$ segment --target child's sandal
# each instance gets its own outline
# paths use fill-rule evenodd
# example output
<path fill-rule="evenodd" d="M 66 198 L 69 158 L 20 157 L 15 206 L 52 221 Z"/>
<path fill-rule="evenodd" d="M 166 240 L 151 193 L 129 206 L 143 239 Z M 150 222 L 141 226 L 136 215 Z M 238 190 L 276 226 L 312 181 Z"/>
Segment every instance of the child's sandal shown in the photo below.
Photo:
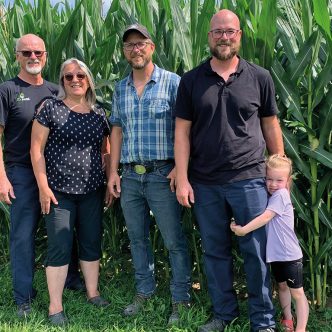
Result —
<path fill-rule="evenodd" d="M 294 326 L 292 318 L 291 320 L 282 319 L 281 322 L 281 326 L 282 324 L 283 331 L 288 332 L 293 332 L 294 330 Z"/>

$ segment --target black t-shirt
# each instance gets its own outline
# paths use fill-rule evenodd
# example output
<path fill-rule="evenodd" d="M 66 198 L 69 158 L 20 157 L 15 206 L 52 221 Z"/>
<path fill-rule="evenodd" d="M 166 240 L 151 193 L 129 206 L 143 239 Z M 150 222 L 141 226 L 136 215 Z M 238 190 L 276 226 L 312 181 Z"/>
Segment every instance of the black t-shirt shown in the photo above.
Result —
<path fill-rule="evenodd" d="M 105 112 L 101 107 L 97 106 L 88 113 L 78 113 L 73 111 L 64 104 L 62 100 L 50 99 L 45 102 L 41 110 L 36 116 L 37 121 L 49 129 L 49 134 L 45 148 L 46 173 L 47 173 L 48 184 L 50 188 L 59 191 L 72 194 L 85 194 L 96 190 L 105 182 L 105 175 L 102 169 L 101 150 L 103 139 L 105 135 L 109 135 L 109 129 Z"/>
<path fill-rule="evenodd" d="M 0 85 L 0 125 L 4 127 L 4 158 L 6 166 L 19 165 L 28 167 L 32 167 L 30 156 L 31 131 L 32 123 L 36 107 L 41 101 L 47 97 L 55 96 L 58 91 L 57 85 L 44 80 L 43 85 L 32 85 L 16 77 L 7 81 Z"/>
<path fill-rule="evenodd" d="M 211 69 L 210 59 L 185 74 L 181 79 L 177 95 L 176 110 L 176 117 L 192 121 L 190 141 L 191 146 L 189 170 L 190 181 L 206 184 L 223 184 L 253 178 L 265 176 L 264 158 L 265 144 L 260 124 L 261 117 L 267 117 L 277 114 L 274 85 L 271 76 L 267 70 L 240 58 L 238 70 L 230 76 L 227 82 Z"/>

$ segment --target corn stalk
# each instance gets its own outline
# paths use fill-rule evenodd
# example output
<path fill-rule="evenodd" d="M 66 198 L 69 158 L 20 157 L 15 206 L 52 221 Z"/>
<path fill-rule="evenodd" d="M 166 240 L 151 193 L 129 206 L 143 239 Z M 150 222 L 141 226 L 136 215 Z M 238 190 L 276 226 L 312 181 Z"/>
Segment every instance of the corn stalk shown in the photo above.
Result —
<path fill-rule="evenodd" d="M 297 225 L 305 258 L 309 263 L 312 300 L 319 307 L 325 306 L 327 293 L 330 258 L 332 243 L 331 198 L 332 160 L 331 156 L 332 98 L 331 83 L 332 53 L 330 28 L 332 7 L 331 0 L 177 0 L 113 0 L 106 15 L 101 15 L 102 1 L 76 0 L 73 7 L 68 0 L 54 6 L 47 0 L 36 0 L 32 3 L 21 0 L 13 0 L 12 5 L 4 7 L 0 1 L 0 82 L 17 74 L 13 49 L 17 38 L 26 33 L 36 33 L 44 39 L 49 53 L 48 64 L 44 72 L 45 78 L 56 82 L 60 65 L 65 59 L 75 56 L 87 63 L 96 77 L 98 100 L 111 112 L 111 99 L 115 81 L 126 76 L 130 69 L 122 54 L 121 38 L 124 27 L 137 21 L 148 27 L 156 44 L 154 60 L 161 67 L 182 74 L 197 65 L 208 56 L 207 35 L 210 17 L 220 8 L 229 8 L 239 15 L 243 32 L 241 56 L 270 70 L 274 78 L 287 154 L 294 160 L 296 175 L 292 197 L 296 211 Z M 122 215 L 118 204 L 105 214 L 105 229 L 103 241 L 104 264 L 108 266 L 128 244 Z M 193 270 L 194 279 L 204 284 L 201 262 L 200 238 L 191 211 L 186 211 L 183 220 L 184 227 L 190 243 L 189 248 L 194 259 Z M 166 255 L 157 229 L 151 226 L 154 249 Z M 0 206 L 2 213 L 0 225 L 1 234 L 8 234 L 8 220 L 6 207 Z M 166 265 L 164 277 L 168 277 L 168 269 Z M 117 263 L 115 269 L 119 269 L 121 264 Z"/>
<path fill-rule="evenodd" d="M 286 152 L 293 160 L 297 169 L 297 174 L 292 197 L 300 223 L 305 222 L 307 227 L 299 227 L 302 238 L 301 244 L 309 259 L 311 288 L 312 292 L 312 303 L 319 307 L 326 306 L 326 297 L 328 265 L 327 253 L 331 250 L 332 240 L 329 236 L 332 226 L 332 220 L 329 207 L 329 189 L 331 185 L 332 165 L 331 142 L 330 138 L 332 125 L 331 57 L 332 45 L 330 29 L 331 1 L 322 6 L 322 1 L 311 0 L 284 0 L 279 2 L 278 28 L 279 36 L 279 44 L 277 44 L 277 57 L 273 60 L 272 71 L 279 99 Z"/>

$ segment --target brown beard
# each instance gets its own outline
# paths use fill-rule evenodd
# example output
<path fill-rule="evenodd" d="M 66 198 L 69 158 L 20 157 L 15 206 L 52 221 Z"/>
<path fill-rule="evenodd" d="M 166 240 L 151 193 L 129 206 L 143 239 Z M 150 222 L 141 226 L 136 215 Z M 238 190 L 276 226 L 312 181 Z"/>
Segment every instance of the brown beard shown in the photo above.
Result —
<path fill-rule="evenodd" d="M 151 60 L 152 59 L 148 57 L 144 59 L 143 63 L 139 63 L 139 64 L 135 63 L 130 59 L 129 58 L 128 62 L 133 69 L 142 69 L 146 67 L 147 65 Z"/>
<path fill-rule="evenodd" d="M 226 43 L 220 43 L 215 46 L 214 47 L 210 46 L 210 52 L 213 56 L 219 60 L 224 61 L 232 59 L 232 58 L 238 54 L 240 47 L 240 45 L 233 44 L 228 42 L 229 43 L 224 42 Z M 226 45 L 230 47 L 230 49 L 229 53 L 225 54 L 222 54 L 217 47 L 221 45 Z"/>

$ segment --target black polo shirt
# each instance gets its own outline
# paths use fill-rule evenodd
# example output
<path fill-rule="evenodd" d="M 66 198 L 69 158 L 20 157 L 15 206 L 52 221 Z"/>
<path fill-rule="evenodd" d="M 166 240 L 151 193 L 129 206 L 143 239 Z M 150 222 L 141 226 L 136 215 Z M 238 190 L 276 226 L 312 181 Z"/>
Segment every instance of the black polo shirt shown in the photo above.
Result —
<path fill-rule="evenodd" d="M 227 82 L 211 69 L 210 59 L 185 74 L 182 78 L 178 90 L 176 106 L 176 117 L 192 121 L 191 134 L 191 145 L 189 171 L 190 181 L 206 184 L 224 184 L 251 178 L 264 177 L 265 173 L 264 155 L 265 149 L 265 143 L 261 129 L 260 118 L 272 116 L 277 114 L 274 85 L 271 76 L 267 70 L 240 58 L 238 70 L 230 76 Z"/>

